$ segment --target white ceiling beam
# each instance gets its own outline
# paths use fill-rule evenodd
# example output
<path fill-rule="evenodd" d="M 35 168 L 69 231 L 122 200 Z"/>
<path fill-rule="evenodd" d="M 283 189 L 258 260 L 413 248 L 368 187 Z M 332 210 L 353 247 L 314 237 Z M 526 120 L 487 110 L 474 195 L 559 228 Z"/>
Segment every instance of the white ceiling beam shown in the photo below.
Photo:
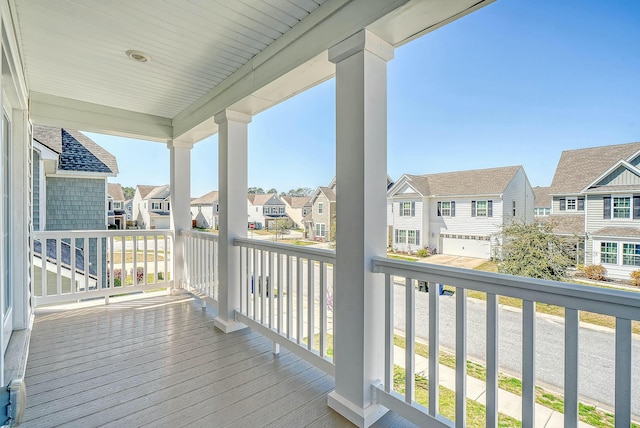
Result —
<path fill-rule="evenodd" d="M 30 92 L 30 118 L 34 124 L 63 127 L 71 129 L 114 135 L 165 143 L 173 139 L 173 130 L 171 124 L 171 119 L 100 105 L 34 92 Z"/>

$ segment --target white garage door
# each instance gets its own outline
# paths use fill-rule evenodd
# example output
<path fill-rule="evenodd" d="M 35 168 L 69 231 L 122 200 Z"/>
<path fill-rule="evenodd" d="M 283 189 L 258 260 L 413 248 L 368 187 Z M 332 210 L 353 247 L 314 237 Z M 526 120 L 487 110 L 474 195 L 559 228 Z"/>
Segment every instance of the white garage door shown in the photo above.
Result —
<path fill-rule="evenodd" d="M 443 247 L 442 254 L 482 258 L 490 258 L 490 241 L 484 240 L 478 240 L 454 238 L 443 238 Z"/>

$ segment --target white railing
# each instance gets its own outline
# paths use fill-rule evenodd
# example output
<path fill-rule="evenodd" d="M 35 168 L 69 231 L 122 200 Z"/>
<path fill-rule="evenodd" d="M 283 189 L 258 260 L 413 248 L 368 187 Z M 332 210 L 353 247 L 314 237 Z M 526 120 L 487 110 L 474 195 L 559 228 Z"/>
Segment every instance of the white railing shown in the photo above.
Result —
<path fill-rule="evenodd" d="M 536 302 L 565 307 L 564 336 L 564 426 L 578 426 L 578 360 L 579 310 L 615 316 L 615 426 L 628 428 L 631 420 L 632 336 L 632 320 L 640 320 L 640 296 L 634 293 L 579 285 L 531 279 L 428 264 L 406 262 L 377 257 L 373 263 L 373 272 L 385 274 L 386 284 L 385 379 L 375 386 L 378 403 L 421 426 L 454 426 L 439 413 L 439 367 L 438 358 L 440 347 L 440 297 L 437 286 L 428 287 L 428 314 L 416 313 L 416 292 L 415 281 L 424 281 L 431 284 L 445 284 L 455 287 L 455 390 L 456 394 L 455 427 L 466 426 L 467 296 L 467 289 L 486 293 L 486 427 L 498 426 L 498 296 L 507 296 L 523 300 L 522 319 L 522 426 L 534 426 L 536 380 L 535 375 Z M 403 327 L 406 335 L 405 361 L 398 363 L 406 368 L 404 393 L 400 394 L 394 390 L 394 290 L 394 276 L 402 278 L 404 285 L 404 304 L 397 302 L 395 308 L 402 307 L 406 314 Z M 423 406 L 415 402 L 415 357 L 416 319 L 419 315 L 428 317 L 428 406 Z"/>
<path fill-rule="evenodd" d="M 167 230 L 99 230 L 95 231 L 35 231 L 33 235 L 32 264 L 31 262 L 32 292 L 35 306 L 45 304 L 71 301 L 139 292 L 152 289 L 166 288 L 171 285 L 171 266 L 172 232 Z"/>
<path fill-rule="evenodd" d="M 330 374 L 334 375 L 334 367 L 332 359 L 333 305 L 333 296 L 335 252 L 329 250 L 313 249 L 299 246 L 247 239 L 235 239 L 235 245 L 240 247 L 241 265 L 241 301 L 240 308 L 237 312 L 237 319 Z"/>
<path fill-rule="evenodd" d="M 218 282 L 218 234 L 189 230 L 182 230 L 179 235 L 183 238 L 183 243 L 185 263 L 185 288 L 201 297 L 207 297 L 212 299 L 217 302 L 219 285 Z"/>

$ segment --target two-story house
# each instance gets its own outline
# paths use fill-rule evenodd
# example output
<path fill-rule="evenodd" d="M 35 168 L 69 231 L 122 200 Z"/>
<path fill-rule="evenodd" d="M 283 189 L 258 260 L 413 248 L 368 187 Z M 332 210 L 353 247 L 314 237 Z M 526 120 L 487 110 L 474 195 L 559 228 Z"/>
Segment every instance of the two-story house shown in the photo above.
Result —
<path fill-rule="evenodd" d="M 331 230 L 331 225 L 335 222 L 336 214 L 336 184 L 334 178 L 329 187 L 319 187 L 310 199 L 311 207 L 311 221 L 307 221 L 305 225 L 307 232 L 307 236 L 311 239 L 321 241 L 328 241 L 332 239 Z"/>
<path fill-rule="evenodd" d="M 191 201 L 191 209 L 192 220 L 195 220 L 196 227 L 205 228 L 216 229 L 218 225 L 219 205 L 218 191 L 212 191 L 204 195 Z"/>
<path fill-rule="evenodd" d="M 601 264 L 606 268 L 608 278 L 628 279 L 631 272 L 640 268 L 640 143 L 625 144 L 564 151 L 561 156 L 552 182 L 550 192 L 553 198 L 550 220 L 556 225 L 554 231 L 561 233 L 567 229 L 574 230 L 584 243 L 584 265 Z"/>
<path fill-rule="evenodd" d="M 288 216 L 291 220 L 295 227 L 304 228 L 304 224 L 303 219 L 312 211 L 311 197 L 295 197 L 285 196 L 280 199 L 285 203 L 285 211 Z"/>
<path fill-rule="evenodd" d="M 138 227 L 148 229 L 170 229 L 170 185 L 155 186 L 143 185 L 137 185 L 132 204 L 133 206 L 133 217 Z"/>
<path fill-rule="evenodd" d="M 257 225 L 261 225 L 266 228 L 273 228 L 276 220 L 280 218 L 287 218 L 285 203 L 275 194 L 255 194 L 251 193 L 247 195 L 248 203 L 248 222 Z"/>
<path fill-rule="evenodd" d="M 492 258 L 498 235 L 504 225 L 516 222 L 532 223 L 533 219 L 533 191 L 522 165 L 496 168 L 421 175 L 404 174 L 388 191 L 387 213 L 388 217 L 389 239 L 394 250 L 412 252 L 427 247 L 439 253 L 482 258 Z"/>
<path fill-rule="evenodd" d="M 107 219 L 109 228 L 124 229 L 126 228 L 126 212 L 124 208 L 125 202 L 125 197 L 121 185 L 117 183 L 108 183 L 108 215 Z"/>

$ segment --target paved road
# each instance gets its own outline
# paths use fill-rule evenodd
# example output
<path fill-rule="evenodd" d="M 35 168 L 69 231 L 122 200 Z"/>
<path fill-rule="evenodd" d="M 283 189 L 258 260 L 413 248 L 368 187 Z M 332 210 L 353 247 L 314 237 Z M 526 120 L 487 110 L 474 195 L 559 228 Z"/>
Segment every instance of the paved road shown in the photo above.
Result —
<path fill-rule="evenodd" d="M 612 408 L 614 403 L 614 351 L 615 345 L 613 331 L 597 328 L 581 327 L 579 343 L 579 391 L 585 401 L 607 408 Z M 564 321 L 556 317 L 536 316 L 536 376 L 538 382 L 559 388 L 563 387 L 564 365 Z M 519 376 L 521 369 L 521 351 L 522 347 L 521 328 L 522 324 L 520 311 L 501 307 L 499 313 L 499 363 L 502 371 Z M 468 299 L 467 351 L 470 357 L 481 361 L 485 359 L 486 313 L 484 300 Z M 441 346 L 450 350 L 455 350 L 455 296 L 441 296 L 440 321 L 440 338 Z M 634 415 L 640 415 L 640 338 L 634 335 L 633 348 L 632 411 Z M 416 292 L 416 337 L 428 341 L 428 293 Z M 397 283 L 395 289 L 395 325 L 397 329 L 404 330 L 404 286 Z"/>

